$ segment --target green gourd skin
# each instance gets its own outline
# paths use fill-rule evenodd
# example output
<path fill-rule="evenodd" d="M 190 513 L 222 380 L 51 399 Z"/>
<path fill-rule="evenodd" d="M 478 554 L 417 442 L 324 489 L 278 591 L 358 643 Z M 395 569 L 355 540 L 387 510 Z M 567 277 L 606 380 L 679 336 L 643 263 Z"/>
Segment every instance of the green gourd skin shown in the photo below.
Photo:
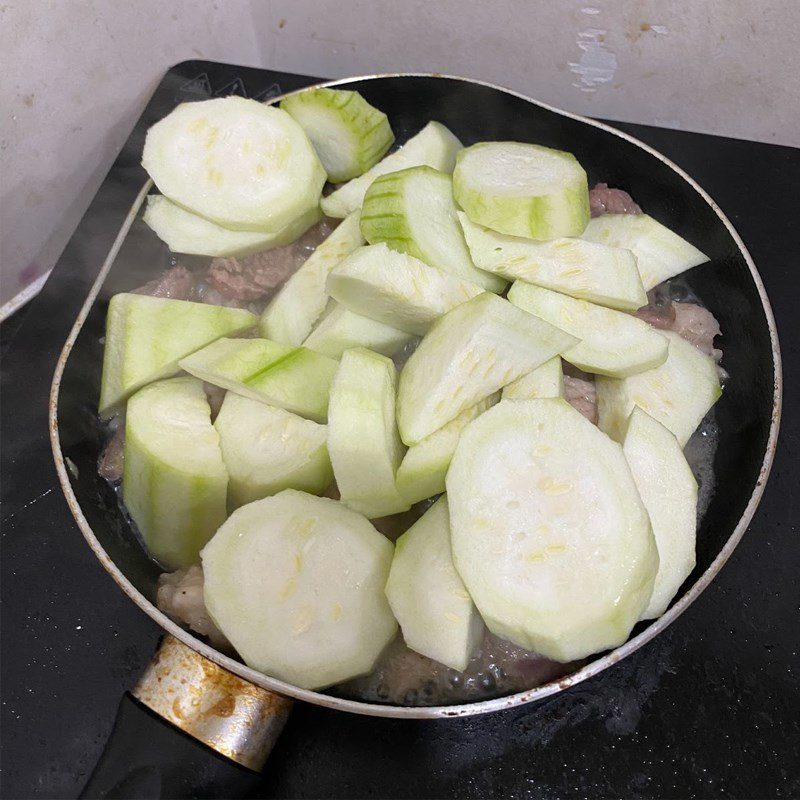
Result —
<path fill-rule="evenodd" d="M 210 408 L 200 381 L 190 377 L 179 377 L 154 383 L 140 390 L 127 403 L 122 491 L 125 504 L 152 555 L 168 569 L 186 568 L 197 562 L 200 550 L 225 520 L 228 477 L 219 444 L 219 438 L 210 421 Z"/>
<path fill-rule="evenodd" d="M 331 182 L 338 183 L 360 176 L 378 162 L 390 147 L 395 138 L 386 115 L 372 106 L 357 92 L 322 87 L 304 90 L 290 95 L 281 101 L 280 108 L 289 113 L 303 128 L 314 146 Z"/>

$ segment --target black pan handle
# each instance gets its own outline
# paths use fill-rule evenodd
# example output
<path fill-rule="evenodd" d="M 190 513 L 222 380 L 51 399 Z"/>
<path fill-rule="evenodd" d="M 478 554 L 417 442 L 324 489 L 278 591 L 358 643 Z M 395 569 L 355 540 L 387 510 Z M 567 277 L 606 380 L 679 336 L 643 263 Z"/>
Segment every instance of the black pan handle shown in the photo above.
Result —
<path fill-rule="evenodd" d="M 292 701 L 242 680 L 170 636 L 166 636 L 152 661 L 132 692 L 123 696 L 108 743 L 80 796 L 93 799 L 232 798 L 247 796 L 258 780 L 259 774 L 291 711 Z"/>
<path fill-rule="evenodd" d="M 258 774 L 217 753 L 163 719 L 126 693 L 120 703 L 113 729 L 103 752 L 80 797 L 95 800 L 158 800 L 165 798 L 233 798 L 246 797 L 259 779 Z"/>

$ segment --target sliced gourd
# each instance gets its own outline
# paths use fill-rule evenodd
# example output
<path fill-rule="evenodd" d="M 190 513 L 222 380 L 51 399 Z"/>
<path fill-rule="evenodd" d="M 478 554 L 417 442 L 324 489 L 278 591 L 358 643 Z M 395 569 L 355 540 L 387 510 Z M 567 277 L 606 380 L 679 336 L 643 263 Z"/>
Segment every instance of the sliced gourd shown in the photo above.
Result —
<path fill-rule="evenodd" d="M 630 467 L 639 493 L 650 518 L 659 554 L 659 565 L 651 598 L 641 618 L 650 619 L 661 615 L 695 566 L 695 548 L 698 487 L 691 469 L 675 436 L 660 423 L 637 407 L 632 411 L 623 445 L 623 451 Z"/>
<path fill-rule="evenodd" d="M 371 519 L 407 510 L 411 506 L 397 491 L 395 477 L 404 449 L 398 435 L 395 419 L 396 368 L 390 359 L 362 348 L 347 350 L 342 356 L 330 393 L 328 448 L 342 502 Z"/>
<path fill-rule="evenodd" d="M 454 307 L 482 293 L 483 289 L 475 284 L 436 269 L 412 256 L 389 249 L 384 243 L 358 248 L 341 261 L 328 276 L 327 291 L 337 301 L 354 312 L 412 334 L 424 335 L 435 320 Z"/>
<path fill-rule="evenodd" d="M 344 351 L 356 347 L 362 347 L 390 357 L 415 338 L 413 335 L 372 319 L 353 312 L 332 300 L 332 308 L 319 322 L 302 345 L 307 348 L 339 360 Z"/>
<path fill-rule="evenodd" d="M 540 399 L 524 401 L 503 401 L 470 424 L 461 436 L 447 476 L 447 495 L 451 521 L 452 551 L 456 568 L 490 631 L 520 646 L 561 662 L 568 662 L 623 643 L 649 602 L 659 559 L 649 520 L 621 448 L 562 399 Z"/>
<path fill-rule="evenodd" d="M 498 395 L 494 394 L 462 412 L 440 429 L 432 433 L 408 449 L 397 471 L 396 480 L 398 489 L 408 502 L 412 504 L 444 492 L 446 474 L 459 439 L 464 428 L 499 399 Z"/>
<path fill-rule="evenodd" d="M 153 383 L 134 394 L 127 404 L 122 492 L 125 505 L 140 532 L 149 551 L 161 564 L 170 569 L 186 568 L 197 562 L 201 549 L 225 520 L 228 476 L 223 460 L 217 433 L 210 421 L 210 408 L 200 381 L 186 376 Z"/>
<path fill-rule="evenodd" d="M 234 230 L 278 232 L 298 218 L 318 206 L 326 175 L 321 163 L 301 126 L 286 111 L 252 100 L 231 96 L 198 102 L 183 103 L 148 130 L 143 153 L 142 164 L 162 194 L 181 206 L 222 226 Z"/>
<path fill-rule="evenodd" d="M 337 366 L 337 362 L 311 350 L 279 344 L 265 339 L 229 339 L 223 338 L 181 360 L 180 365 L 186 372 L 212 384 L 259 402 L 278 407 L 318 422 L 324 422 L 327 417 L 329 391 Z"/>
<path fill-rule="evenodd" d="M 523 400 L 545 398 L 555 398 L 564 396 L 564 387 L 562 363 L 560 357 L 556 356 L 502 389 L 502 400 Z"/>
<path fill-rule="evenodd" d="M 637 265 L 645 290 L 648 291 L 667 279 L 710 260 L 705 254 L 665 226 L 645 214 L 605 214 L 591 219 L 581 237 L 589 241 L 629 249 L 636 257 Z"/>
<path fill-rule="evenodd" d="M 620 443 L 624 437 L 627 420 L 634 407 L 638 406 L 672 432 L 683 447 L 709 410 L 722 394 L 715 361 L 672 331 L 660 331 L 669 341 L 669 351 L 667 359 L 660 367 L 622 379 L 616 379 L 599 376 L 596 380 L 599 428 Z"/>
<path fill-rule="evenodd" d="M 361 219 L 362 233 L 370 244 L 385 242 L 392 249 L 410 254 L 432 266 L 482 286 L 486 290 L 501 293 L 506 285 L 506 280 L 478 269 L 474 265 L 457 216 L 450 175 L 425 166 L 418 166 L 381 176 L 372 183 L 364 197 Z"/>
<path fill-rule="evenodd" d="M 290 488 L 316 494 L 322 494 L 331 483 L 333 476 L 327 449 L 327 427 L 284 410 L 228 392 L 214 423 L 219 435 L 223 458 L 230 478 L 228 489 L 229 507 L 235 508 Z"/>
<path fill-rule="evenodd" d="M 123 293 L 112 296 L 108 307 L 99 411 L 101 416 L 111 416 L 127 397 L 146 384 L 178 373 L 180 359 L 221 337 L 234 335 L 254 326 L 256 318 L 250 311 L 129 293 Z"/>
<path fill-rule="evenodd" d="M 454 419 L 457 415 L 576 343 L 575 337 L 521 310 L 493 294 L 485 293 L 456 307 L 437 321 L 404 366 L 399 383 L 397 416 L 401 437 L 406 444 L 413 445 Z"/>
<path fill-rule="evenodd" d="M 579 338 L 580 342 L 562 353 L 564 360 L 587 372 L 615 377 L 624 377 L 657 367 L 666 360 L 669 347 L 667 339 L 645 322 L 629 314 L 600 306 L 521 281 L 516 281 L 507 295 L 510 302 Z"/>
<path fill-rule="evenodd" d="M 292 94 L 281 101 L 280 108 L 289 113 L 302 127 L 311 141 L 327 173 L 329 181 L 342 182 L 361 175 L 379 161 L 394 141 L 394 135 L 386 115 L 368 103 L 359 92 L 326 88 L 311 88 Z"/>
<path fill-rule="evenodd" d="M 633 253 L 625 249 L 572 238 L 559 238 L 544 243 L 498 233 L 471 221 L 463 211 L 458 214 L 474 262 L 479 268 L 512 280 L 518 279 L 575 297 L 620 310 L 632 312 L 647 304 L 647 298 Z"/>
<path fill-rule="evenodd" d="M 147 199 L 147 206 L 142 219 L 169 248 L 174 253 L 201 255 L 216 257 L 244 256 L 252 253 L 290 244 L 320 219 L 321 213 L 317 207 L 312 208 L 277 233 L 229 230 L 183 208 L 162 195 L 150 195 Z"/>
<path fill-rule="evenodd" d="M 308 337 L 315 323 L 324 312 L 327 301 L 326 281 L 331 270 L 348 254 L 364 243 L 360 230 L 358 213 L 354 213 L 342 221 L 334 231 L 324 240 L 301 266 L 287 281 L 262 314 L 259 328 L 264 337 L 283 344 L 300 345 Z"/>
<path fill-rule="evenodd" d="M 395 552 L 385 591 L 391 608 L 400 625 L 406 644 L 413 650 L 456 670 L 463 671 L 479 646 L 483 636 L 484 625 L 453 564 L 450 543 L 449 515 L 446 498 L 442 497 L 396 542 Z"/>
<path fill-rule="evenodd" d="M 578 236 L 582 233 L 590 217 L 587 175 L 573 154 L 537 145 L 515 142 L 482 142 L 459 151 L 453 175 L 454 198 L 471 220 L 501 233 L 541 240 Z"/>
<path fill-rule="evenodd" d="M 287 489 L 275 496 L 251 503 L 235 511 L 203 550 L 204 601 L 210 615 L 248 666 L 303 689 L 319 689 L 370 672 L 384 648 L 395 635 L 398 628 L 383 592 L 394 548 L 364 517 L 335 501 Z"/>
<path fill-rule="evenodd" d="M 374 180 L 382 175 L 415 166 L 426 165 L 443 172 L 452 173 L 455 163 L 456 154 L 462 147 L 461 142 L 442 124 L 432 121 L 395 152 L 385 157 L 361 176 L 352 180 L 340 187 L 320 201 L 323 213 L 331 217 L 344 217 L 361 207 L 366 191 Z"/>

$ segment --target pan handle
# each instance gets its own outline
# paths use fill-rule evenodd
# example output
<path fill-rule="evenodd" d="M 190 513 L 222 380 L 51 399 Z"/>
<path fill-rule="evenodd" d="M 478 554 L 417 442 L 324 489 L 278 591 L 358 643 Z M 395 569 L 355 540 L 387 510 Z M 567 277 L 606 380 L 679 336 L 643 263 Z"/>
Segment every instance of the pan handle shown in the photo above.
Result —
<path fill-rule="evenodd" d="M 123 696 L 109 740 L 103 753 L 81 794 L 83 798 L 235 797 L 244 795 L 258 779 L 258 775 L 283 728 L 293 705 L 291 700 L 251 684 L 217 665 L 168 634 L 132 693 Z"/>

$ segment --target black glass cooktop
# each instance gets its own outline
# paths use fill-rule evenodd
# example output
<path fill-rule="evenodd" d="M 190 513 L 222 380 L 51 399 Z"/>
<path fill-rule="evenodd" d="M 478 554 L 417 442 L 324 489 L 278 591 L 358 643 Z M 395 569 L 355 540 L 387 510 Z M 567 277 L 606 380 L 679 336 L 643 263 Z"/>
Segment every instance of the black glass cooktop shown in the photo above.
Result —
<path fill-rule="evenodd" d="M 667 631 L 614 668 L 550 700 L 479 718 L 430 722 L 372 719 L 298 705 L 252 796 L 262 797 L 643 797 L 800 797 L 800 670 L 798 664 L 800 545 L 800 398 L 800 330 L 795 313 L 800 300 L 799 151 L 789 148 L 627 124 L 616 124 L 671 157 L 709 191 L 740 232 L 760 270 L 776 315 L 784 356 L 785 402 L 780 443 L 768 489 L 746 536 L 713 584 Z M 174 67 L 161 83 L 39 297 L 2 325 L 2 682 L 2 797 L 76 797 L 104 746 L 119 703 L 153 653 L 161 630 L 122 594 L 84 543 L 57 485 L 47 433 L 47 398 L 51 376 L 62 344 L 123 218 L 143 182 L 139 158 L 145 129 L 179 99 L 236 93 L 263 99 L 313 82 L 309 77 L 195 61 Z"/>

